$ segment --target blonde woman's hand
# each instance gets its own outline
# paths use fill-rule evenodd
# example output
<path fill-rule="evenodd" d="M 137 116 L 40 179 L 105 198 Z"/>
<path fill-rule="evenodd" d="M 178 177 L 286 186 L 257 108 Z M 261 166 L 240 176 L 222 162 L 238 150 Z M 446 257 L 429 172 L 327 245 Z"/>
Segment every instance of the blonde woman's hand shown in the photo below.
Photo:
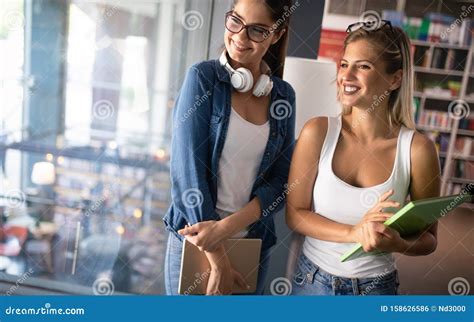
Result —
<path fill-rule="evenodd" d="M 382 195 L 377 202 L 364 216 L 360 222 L 352 227 L 350 233 L 350 239 L 354 242 L 361 243 L 365 250 L 374 247 L 374 242 L 379 242 L 381 237 L 384 236 L 387 238 L 395 238 L 393 230 L 382 224 L 394 214 L 383 210 L 386 208 L 397 208 L 401 205 L 395 201 L 388 200 L 388 198 L 392 196 L 394 192 L 393 190 L 389 190 Z M 383 236 L 374 235 L 375 233 L 382 235 Z M 388 229 L 383 229 L 384 226 Z"/>

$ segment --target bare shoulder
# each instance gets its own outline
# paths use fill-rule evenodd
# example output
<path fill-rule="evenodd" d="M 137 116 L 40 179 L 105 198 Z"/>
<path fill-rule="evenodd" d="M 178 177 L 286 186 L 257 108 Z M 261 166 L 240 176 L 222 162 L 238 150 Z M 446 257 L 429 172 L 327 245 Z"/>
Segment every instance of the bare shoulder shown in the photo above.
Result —
<path fill-rule="evenodd" d="M 415 132 L 412 143 L 411 148 L 411 154 L 412 164 L 420 164 L 420 165 L 428 163 L 431 164 L 435 161 L 438 162 L 438 154 L 434 142 L 425 135 L 421 133 Z"/>
<path fill-rule="evenodd" d="M 438 154 L 434 142 L 425 135 L 415 132 L 412 143 L 411 150 L 411 187 L 410 192 L 413 200 L 437 196 L 439 197 L 441 174 Z"/>
<path fill-rule="evenodd" d="M 305 141 L 319 141 L 322 140 L 323 142 L 327 132 L 328 124 L 328 117 L 314 117 L 305 123 L 304 127 L 301 131 L 299 138 Z"/>
<path fill-rule="evenodd" d="M 323 144 L 326 137 L 328 126 L 328 117 L 315 117 L 306 122 L 298 138 L 295 153 L 294 161 L 302 160 L 306 160 L 311 163 L 315 162 L 319 159 Z"/>

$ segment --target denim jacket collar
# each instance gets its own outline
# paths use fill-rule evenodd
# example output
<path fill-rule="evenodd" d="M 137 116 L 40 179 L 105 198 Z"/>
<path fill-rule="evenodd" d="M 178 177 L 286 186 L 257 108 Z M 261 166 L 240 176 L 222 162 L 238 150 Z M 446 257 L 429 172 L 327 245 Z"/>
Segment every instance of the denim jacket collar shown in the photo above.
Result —
<path fill-rule="evenodd" d="M 219 60 L 215 60 L 217 75 L 218 79 L 222 82 L 229 83 L 230 85 L 230 76 L 228 71 L 220 64 Z M 273 81 L 274 87 L 276 90 L 279 97 L 285 98 L 289 95 L 286 90 L 283 89 L 282 84 L 279 83 L 274 80 L 274 76 L 271 76 L 271 77 Z"/>

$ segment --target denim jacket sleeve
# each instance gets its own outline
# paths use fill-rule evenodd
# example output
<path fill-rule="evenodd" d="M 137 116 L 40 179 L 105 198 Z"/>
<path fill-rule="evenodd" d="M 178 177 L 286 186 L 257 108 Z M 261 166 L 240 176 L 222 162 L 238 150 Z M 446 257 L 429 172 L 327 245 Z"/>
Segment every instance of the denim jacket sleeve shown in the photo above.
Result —
<path fill-rule="evenodd" d="M 285 203 L 287 192 L 287 184 L 291 160 L 295 144 L 295 117 L 296 113 L 295 106 L 295 94 L 293 89 L 288 85 L 290 93 L 288 100 L 292 109 L 291 114 L 287 120 L 287 127 L 286 134 L 283 145 L 271 167 L 271 169 L 264 183 L 257 188 L 252 196 L 252 199 L 255 195 L 259 199 L 261 208 L 261 220 L 265 217 L 271 217 L 281 209 Z"/>
<path fill-rule="evenodd" d="M 208 176 L 210 160 L 209 145 L 209 125 L 211 110 L 212 93 L 201 70 L 193 65 L 188 71 L 174 107 L 173 116 L 173 130 L 171 164 L 172 203 L 174 207 L 190 224 L 210 220 L 216 220 L 220 218 L 215 209 L 208 182 Z"/>

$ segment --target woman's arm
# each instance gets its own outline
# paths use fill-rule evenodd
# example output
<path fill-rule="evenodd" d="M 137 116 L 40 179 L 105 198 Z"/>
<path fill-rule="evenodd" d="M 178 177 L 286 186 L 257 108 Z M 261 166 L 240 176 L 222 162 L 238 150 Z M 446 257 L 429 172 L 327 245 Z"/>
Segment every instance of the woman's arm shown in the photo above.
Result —
<path fill-rule="evenodd" d="M 215 211 L 208 183 L 209 133 L 209 127 L 212 99 L 206 85 L 206 76 L 202 75 L 204 67 L 193 66 L 188 71 L 173 110 L 173 131 L 171 161 L 172 200 L 175 211 L 185 218 L 187 223 L 193 224 L 209 220 L 218 220 L 219 216 Z M 206 99 L 200 99 L 197 105 L 196 98 L 208 97 Z"/>
<path fill-rule="evenodd" d="M 231 237 L 244 229 L 259 219 L 261 210 L 258 199 L 256 197 L 243 208 L 237 212 L 219 221 L 213 221 L 215 220 L 201 222 L 191 226 L 186 227 L 178 231 L 178 233 L 186 237 L 186 239 L 198 247 L 202 251 L 214 251 L 221 245 L 223 241 Z"/>
<path fill-rule="evenodd" d="M 314 184 L 317 177 L 319 160 L 323 144 L 326 136 L 328 125 L 327 117 L 317 117 L 307 122 L 301 132 L 293 156 L 290 169 L 289 182 L 299 182 L 289 193 L 287 198 L 286 219 L 287 225 L 293 230 L 303 235 L 324 240 L 339 242 L 350 242 L 349 237 L 351 229 L 350 225 L 341 224 L 326 218 L 312 211 L 312 199 Z"/>
<path fill-rule="evenodd" d="M 412 144 L 411 151 L 411 177 L 410 192 L 411 200 L 415 200 L 433 197 L 438 197 L 440 194 L 440 177 L 441 175 L 438 154 L 433 142 L 425 136 L 419 133 L 415 133 Z M 417 236 L 405 239 L 406 243 L 405 248 L 401 252 L 408 256 L 426 255 L 431 253 L 437 248 L 437 222 Z"/>

